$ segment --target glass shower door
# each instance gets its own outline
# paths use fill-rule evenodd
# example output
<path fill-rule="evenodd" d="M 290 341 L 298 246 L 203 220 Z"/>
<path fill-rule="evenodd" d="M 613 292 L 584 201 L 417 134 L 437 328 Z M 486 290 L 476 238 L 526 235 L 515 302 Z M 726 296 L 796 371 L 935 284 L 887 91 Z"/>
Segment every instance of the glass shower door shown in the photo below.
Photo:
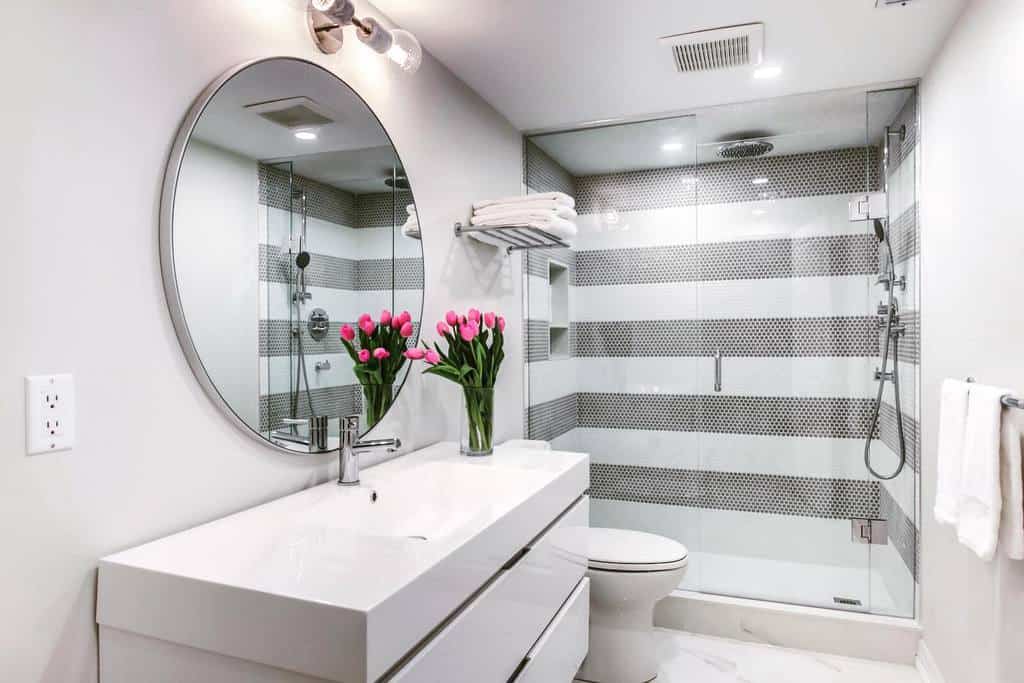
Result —
<path fill-rule="evenodd" d="M 700 591 L 814 606 L 867 611 L 872 605 L 869 545 L 856 540 L 853 529 L 878 517 L 878 485 L 867 474 L 861 462 L 878 340 L 868 290 L 877 268 L 877 247 L 865 224 L 848 221 L 849 198 L 871 190 L 872 152 L 864 146 L 863 126 L 834 128 L 822 117 L 821 128 L 783 135 L 745 134 L 702 144 L 698 151 L 698 324 L 701 350 L 698 362 L 698 476 L 702 493 L 699 541 L 696 550 Z M 726 107 L 698 117 L 701 130 L 716 130 L 732 113 Z"/>

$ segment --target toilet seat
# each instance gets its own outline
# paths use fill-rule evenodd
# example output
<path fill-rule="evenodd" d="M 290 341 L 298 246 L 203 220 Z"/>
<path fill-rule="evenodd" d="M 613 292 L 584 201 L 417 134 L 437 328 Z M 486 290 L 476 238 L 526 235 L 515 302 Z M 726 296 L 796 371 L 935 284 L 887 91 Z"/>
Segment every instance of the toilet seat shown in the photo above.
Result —
<path fill-rule="evenodd" d="M 592 570 L 623 572 L 659 572 L 679 569 L 687 565 L 688 552 L 685 546 L 671 539 L 654 534 L 626 529 L 592 527 L 586 530 L 588 567 Z"/>

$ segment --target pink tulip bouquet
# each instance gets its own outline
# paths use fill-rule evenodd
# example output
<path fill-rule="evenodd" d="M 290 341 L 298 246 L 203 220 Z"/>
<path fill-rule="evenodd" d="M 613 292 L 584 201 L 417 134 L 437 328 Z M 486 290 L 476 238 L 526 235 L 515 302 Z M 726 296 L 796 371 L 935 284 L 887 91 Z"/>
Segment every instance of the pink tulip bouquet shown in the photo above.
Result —
<path fill-rule="evenodd" d="M 444 320 L 437 323 L 436 332 L 448 343 L 446 352 L 436 342 L 431 349 L 425 342 L 423 348 L 410 349 L 404 353 L 411 360 L 423 360 L 430 366 L 423 373 L 436 375 L 462 386 L 464 401 L 462 438 L 462 451 L 468 455 L 489 455 L 493 450 L 494 387 L 504 355 L 503 347 L 506 322 L 504 318 L 492 312 L 482 313 L 472 307 L 464 316 L 449 310 Z"/>
<path fill-rule="evenodd" d="M 354 363 L 354 373 L 362 386 L 366 415 L 367 429 L 381 420 L 393 401 L 394 384 L 399 373 L 406 361 L 407 341 L 413 334 L 411 315 L 406 311 L 394 316 L 386 309 L 381 312 L 379 321 L 375 323 L 369 313 L 362 314 L 357 322 L 358 331 L 348 324 L 342 325 L 340 331 L 341 341 Z M 358 348 L 355 344 L 358 336 Z"/>

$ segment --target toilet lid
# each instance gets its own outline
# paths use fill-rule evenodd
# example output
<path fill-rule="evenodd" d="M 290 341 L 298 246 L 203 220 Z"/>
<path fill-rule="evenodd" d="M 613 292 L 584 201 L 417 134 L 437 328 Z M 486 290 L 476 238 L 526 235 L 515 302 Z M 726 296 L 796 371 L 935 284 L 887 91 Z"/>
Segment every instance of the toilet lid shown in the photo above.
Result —
<path fill-rule="evenodd" d="M 616 571 L 649 572 L 677 569 L 686 565 L 688 552 L 685 546 L 674 540 L 654 534 L 626 529 L 604 528 L 588 528 L 586 534 L 589 563 L 589 568 Z"/>

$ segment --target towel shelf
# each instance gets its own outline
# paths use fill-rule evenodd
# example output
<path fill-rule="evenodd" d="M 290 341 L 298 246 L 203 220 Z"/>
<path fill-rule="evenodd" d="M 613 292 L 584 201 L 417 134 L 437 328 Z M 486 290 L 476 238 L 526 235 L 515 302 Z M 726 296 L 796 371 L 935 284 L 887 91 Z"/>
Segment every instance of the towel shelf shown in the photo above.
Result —
<path fill-rule="evenodd" d="M 470 233 L 479 233 L 484 234 L 505 244 L 508 253 L 518 250 L 524 250 L 540 248 L 568 248 L 569 244 L 557 237 L 543 230 L 527 226 L 465 226 L 460 222 L 455 222 L 454 227 L 454 232 L 457 238 Z"/>
<path fill-rule="evenodd" d="M 1008 394 L 1001 396 L 1000 401 L 1003 406 L 1018 409 L 1024 409 L 1024 399 L 1018 398 Z M 974 383 L 975 379 L 972 377 L 967 377 L 965 381 L 969 383 Z"/>

